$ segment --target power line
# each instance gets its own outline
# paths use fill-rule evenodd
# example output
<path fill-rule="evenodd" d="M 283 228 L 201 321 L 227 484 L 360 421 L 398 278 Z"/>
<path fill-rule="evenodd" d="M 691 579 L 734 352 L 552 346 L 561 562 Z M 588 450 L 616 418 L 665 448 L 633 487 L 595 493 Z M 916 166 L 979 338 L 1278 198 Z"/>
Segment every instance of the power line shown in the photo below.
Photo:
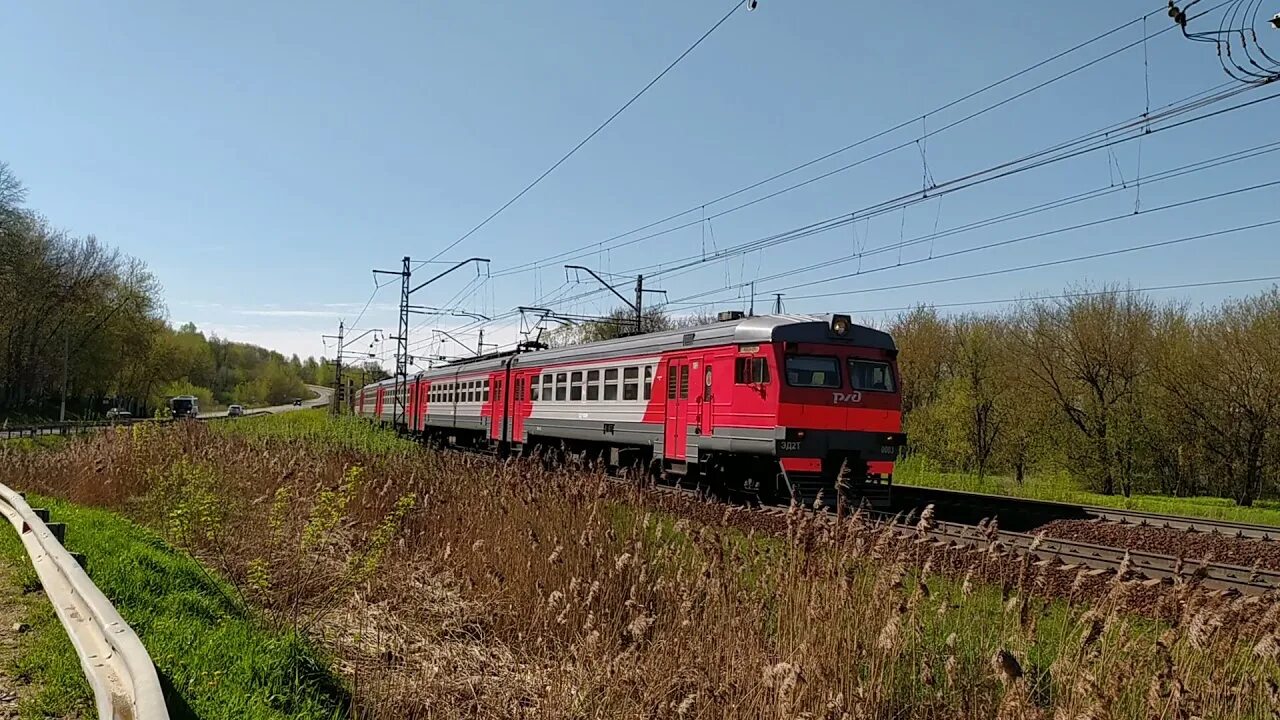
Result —
<path fill-rule="evenodd" d="M 928 192 L 916 191 L 791 231 L 730 247 L 706 257 L 689 255 L 675 261 L 684 264 L 673 267 L 646 266 L 636 270 L 659 276 L 694 265 L 699 265 L 785 243 L 808 236 L 814 227 L 827 224 L 838 227 L 853 221 L 891 212 L 941 196 L 1129 142 L 1279 97 L 1277 93 L 1158 127 L 1151 127 L 1152 123 L 1182 115 L 1230 98 L 1252 87 L 1239 87 L 1212 96 L 1195 99 L 1146 118 L 1140 117 L 1069 140 L 1039 151 L 955 178 L 930 188 Z M 1114 138 L 1109 137 L 1126 130 L 1134 133 Z"/>
<path fill-rule="evenodd" d="M 1232 196 L 1280 185 L 1280 180 L 1269 182 L 1198 197 L 1141 210 L 1137 213 L 1130 212 L 1031 234 L 996 241 L 912 261 L 833 276 L 788 286 L 780 286 L 763 291 L 767 294 L 843 280 L 883 271 L 951 258 L 979 251 L 1008 246 L 1034 239 L 1039 239 L 1053 235 L 1097 226 L 1137 216 L 1159 212 Z M 822 293 L 810 295 L 788 295 L 788 299 L 806 299 L 829 296 L 831 294 Z M 708 293 L 698 293 L 676 300 L 680 302 L 704 296 Z M 915 287 L 911 283 L 900 287 Z M 897 289 L 897 285 L 886 289 Z M 1035 265 L 1026 267 L 1039 267 Z"/>
<path fill-rule="evenodd" d="M 1280 92 L 1154 128 L 1144 124 L 1175 117 L 1219 102 L 1251 89 L 1247 86 L 1234 88 L 1212 95 L 1205 94 L 1218 88 L 1199 92 L 1168 106 L 1160 113 L 1128 120 L 1024 156 L 939 184 L 928 197 L 918 191 L 802 226 L 727 248 L 704 259 L 700 256 L 691 255 L 666 263 L 635 268 L 633 272 L 643 272 L 655 278 L 683 270 L 689 272 L 708 263 L 786 243 L 838 228 L 860 220 L 900 209 L 946 193 L 955 192 L 1143 137 L 1183 126 L 1280 97 Z M 675 302 L 746 287 L 747 282 L 690 295 Z M 1110 137 L 1126 126 L 1136 130 L 1136 134 Z M 803 268 L 774 275 L 773 279 L 803 272 Z M 1133 214 L 1140 214 L 1164 208 L 1153 208 Z M 670 262 L 682 263 L 671 268 Z M 594 290 L 581 296 L 595 295 Z"/>
<path fill-rule="evenodd" d="M 1074 67 L 1047 80 L 944 125 L 890 148 L 859 159 L 834 170 L 801 182 L 719 213 L 612 246 L 614 241 L 645 231 L 757 188 L 900 130 L 911 126 L 928 116 L 937 114 L 1117 33 L 1154 15 L 1163 13 L 1163 8 L 1125 23 L 1039 62 L 938 107 L 920 116 L 916 116 L 867 137 L 711 200 L 612 237 L 494 273 L 499 276 L 535 270 L 557 260 L 580 257 L 574 253 L 595 252 L 607 245 L 612 250 L 703 223 L 832 176 L 896 151 L 913 146 L 919 141 L 946 131 L 1144 43 L 1148 40 L 1174 29 L 1169 26 L 1088 62 Z"/>
<path fill-rule="evenodd" d="M 1135 212 L 1127 211 L 1103 218 L 993 242 L 918 259 L 809 281 L 795 285 L 777 287 L 769 292 L 774 292 L 858 277 L 863 275 L 945 259 L 982 250 L 1010 245 L 1063 233 L 1102 225 L 1135 217 L 1164 211 L 1275 186 L 1279 181 L 1273 181 L 1147 208 Z M 852 257 L 860 260 L 868 256 L 917 244 L 962 230 L 953 229 L 862 251 Z M 762 280 L 777 280 L 833 264 L 827 262 L 776 273 Z M 1033 212 L 1017 212 L 1008 216 L 974 223 L 963 230 L 985 227 L 1009 219 L 1024 217 Z M 1198 171 L 1224 165 L 1224 161 L 1207 161 L 1213 163 L 1190 170 L 1183 170 L 1153 181 L 1157 182 L 1183 176 Z M 673 302 L 681 302 L 728 290 L 743 288 L 746 283 L 692 294 Z M 1054 209 L 1080 200 L 1072 199 L 1068 202 L 1056 202 L 1035 210 Z M 1265 152 L 1273 152 L 1280 143 L 1272 143 Z M 1256 157 L 1265 153 L 1260 152 L 1247 157 Z"/>
<path fill-rule="evenodd" d="M 606 127 L 659 81 L 722 25 L 747 0 L 735 0 L 729 11 L 697 40 L 668 65 L 607 119 L 566 153 L 550 167 L 477 225 L 431 257 L 429 261 L 434 261 L 457 246 L 483 227 L 517 201 L 549 175 Z"/>
<path fill-rule="evenodd" d="M 1216 231 L 1150 243 L 1055 260 L 936 279 L 869 288 L 803 295 L 788 296 L 795 299 L 808 299 L 823 298 L 888 290 L 920 287 L 963 280 L 981 278 L 1107 257 L 1150 249 L 1164 247 L 1246 231 L 1280 224 L 1280 219 L 1277 219 Z"/>

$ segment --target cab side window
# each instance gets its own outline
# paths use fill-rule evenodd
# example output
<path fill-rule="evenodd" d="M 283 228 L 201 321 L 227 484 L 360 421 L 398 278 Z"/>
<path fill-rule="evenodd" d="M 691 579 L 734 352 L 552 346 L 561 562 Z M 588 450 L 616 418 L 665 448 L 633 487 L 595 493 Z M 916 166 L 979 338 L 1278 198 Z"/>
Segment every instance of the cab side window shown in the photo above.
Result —
<path fill-rule="evenodd" d="M 735 384 L 767 384 L 770 380 L 768 365 L 765 357 L 736 357 L 735 362 Z"/>

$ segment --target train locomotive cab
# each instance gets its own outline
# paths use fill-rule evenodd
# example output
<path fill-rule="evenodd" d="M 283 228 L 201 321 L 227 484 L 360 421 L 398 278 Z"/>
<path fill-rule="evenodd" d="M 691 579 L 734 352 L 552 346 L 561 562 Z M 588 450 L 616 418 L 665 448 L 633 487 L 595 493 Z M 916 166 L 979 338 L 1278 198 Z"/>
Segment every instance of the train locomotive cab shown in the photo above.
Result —
<path fill-rule="evenodd" d="M 834 315 L 823 338 L 810 326 L 802 337 L 777 343 L 773 347 L 780 380 L 776 420 L 776 453 L 779 469 L 779 489 L 809 502 L 820 490 L 830 500 L 842 491 L 849 498 L 863 499 L 875 506 L 888 505 L 894 460 L 906 437 L 901 431 L 901 401 L 896 364 L 897 350 L 888 334 L 853 325 L 847 316 Z"/>

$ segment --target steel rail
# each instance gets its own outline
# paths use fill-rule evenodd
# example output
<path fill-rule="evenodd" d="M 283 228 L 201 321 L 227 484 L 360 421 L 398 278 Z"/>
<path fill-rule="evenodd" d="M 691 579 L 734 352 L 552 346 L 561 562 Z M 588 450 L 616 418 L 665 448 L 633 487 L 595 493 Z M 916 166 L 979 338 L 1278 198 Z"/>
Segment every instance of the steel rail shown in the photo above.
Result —
<path fill-rule="evenodd" d="M 1029 555 L 1048 564 L 1056 560 L 1062 564 L 1058 569 L 1066 571 L 1088 568 L 1100 574 L 1125 567 L 1130 572 L 1154 580 L 1166 582 L 1179 578 L 1188 579 L 1195 578 L 1206 587 L 1256 595 L 1280 589 L 1280 572 L 1262 568 L 1250 568 L 1220 563 L 1198 563 L 1160 554 L 1008 531 L 998 531 L 989 537 L 981 527 L 947 522 L 936 522 L 922 530 L 942 544 L 966 545 L 982 548 L 1007 548 L 1018 555 Z M 901 535 L 908 536 L 921 532 L 915 528 L 903 525 Z"/>
<path fill-rule="evenodd" d="M 1189 532 L 1215 533 L 1234 538 L 1270 541 L 1280 540 L 1280 527 L 1139 511 L 1101 506 L 1094 506 L 919 486 L 895 484 L 893 492 L 900 498 L 914 499 L 916 505 L 932 504 L 941 509 L 949 506 L 982 509 L 992 516 L 1004 509 L 1024 515 L 1033 515 L 1056 519 L 1087 519 L 1132 526 L 1171 529 Z"/>
<path fill-rule="evenodd" d="M 1059 571 L 1084 571 L 1095 576 L 1118 571 L 1123 567 L 1127 573 L 1167 584 L 1178 578 L 1199 583 L 1207 588 L 1249 595 L 1260 595 L 1280 589 L 1280 572 L 1263 568 L 1249 568 L 1227 564 L 1196 562 L 1159 554 L 1010 531 L 991 531 L 979 526 L 952 522 L 932 521 L 924 527 L 904 523 L 895 526 L 891 531 L 900 539 L 923 539 L 931 541 L 938 548 L 967 546 L 977 549 L 1031 556 L 1037 563 L 1048 566 L 1057 561 Z M 897 522 L 902 516 L 892 513 L 873 511 L 863 515 L 870 522 L 882 526 Z M 654 485 L 650 489 L 663 493 L 698 496 L 695 490 L 673 486 Z M 774 504 L 755 507 L 755 511 L 777 516 L 784 515 L 790 510 L 789 505 Z M 801 505 L 801 511 L 833 523 L 837 518 L 825 508 L 819 512 Z"/>
<path fill-rule="evenodd" d="M 138 637 L 40 517 L 33 511 L 20 494 L 0 484 L 0 510 L 19 534 L 44 590 L 74 647 L 85 675 L 93 691 L 98 717 L 102 720 L 168 720 L 169 716 L 158 677 L 151 659 Z"/>
<path fill-rule="evenodd" d="M 1098 519 L 1119 524 L 1180 530 L 1188 532 L 1201 532 L 1216 533 L 1238 538 L 1265 540 L 1269 541 L 1280 540 L 1280 527 L 1182 516 L 1160 514 L 1142 511 L 1124 510 L 1102 506 L 1082 506 L 1086 512 Z"/>

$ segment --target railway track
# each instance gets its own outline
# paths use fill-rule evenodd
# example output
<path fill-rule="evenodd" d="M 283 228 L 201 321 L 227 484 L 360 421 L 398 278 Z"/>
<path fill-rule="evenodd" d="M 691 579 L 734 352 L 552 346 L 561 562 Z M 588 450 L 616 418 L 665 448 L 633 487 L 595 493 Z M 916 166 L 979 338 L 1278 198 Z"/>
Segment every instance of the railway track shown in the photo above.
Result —
<path fill-rule="evenodd" d="M 1280 572 L 1262 568 L 1253 568 L 1221 563 L 1197 563 L 1166 555 L 1057 538 L 1039 537 L 1029 533 L 1006 530 L 995 530 L 974 524 L 944 521 L 933 521 L 923 526 L 900 524 L 892 531 L 902 540 L 925 540 L 940 548 L 971 548 L 977 551 L 991 551 L 1030 556 L 1035 564 L 1064 572 L 1082 572 L 1096 576 L 1118 573 L 1123 568 L 1127 576 L 1143 578 L 1153 583 L 1171 583 L 1177 578 L 1197 582 L 1208 589 L 1251 595 L 1260 595 L 1280 590 Z M 786 505 L 764 505 L 749 510 L 776 516 L 785 515 L 791 509 Z M 894 522 L 901 514 L 874 512 L 866 515 L 880 527 Z M 693 490 L 664 485 L 653 485 L 654 492 L 696 496 Z M 835 516 L 828 512 L 805 510 L 828 522 L 836 522 Z"/>
<path fill-rule="evenodd" d="M 964 548 L 1030 556 L 1035 564 L 1065 572 L 1082 572 L 1095 576 L 1118 573 L 1123 569 L 1127 576 L 1143 578 L 1152 583 L 1171 583 L 1178 579 L 1196 582 L 1208 589 L 1246 595 L 1260 595 L 1280 590 L 1280 571 L 1222 563 L 1190 561 L 1167 555 L 1060 538 L 1051 538 L 1009 529 L 996 529 L 984 524 L 934 520 L 923 526 L 902 523 L 893 531 L 901 539 L 920 540 L 922 536 L 938 548 Z M 1098 508 L 1100 512 L 1092 517 L 1102 522 L 1121 522 L 1148 527 L 1169 527 L 1191 532 L 1217 532 L 1239 538 L 1275 539 L 1277 529 L 1272 527 Z M 990 498 L 1005 506 L 1045 505 L 1059 511 L 1066 509 L 1077 517 L 1088 517 L 1093 508 L 1068 504 L 1033 501 L 974 493 L 958 493 L 911 486 L 910 490 L 923 490 L 945 498 L 958 495 L 970 505 Z M 931 503 L 926 503 L 902 512 L 864 512 L 871 522 L 884 526 L 918 512 Z M 650 492 L 700 499 L 704 496 L 695 489 L 665 484 L 651 484 L 646 487 Z M 740 510 L 778 516 L 786 515 L 790 510 L 789 503 L 749 506 L 737 505 Z M 828 511 L 805 508 L 807 512 L 826 522 L 836 522 L 836 516 Z M 491 453 L 452 448 L 473 456 L 494 457 Z M 634 486 L 636 480 L 614 477 L 616 484 Z M 988 506 L 982 519 L 997 517 Z"/>
<path fill-rule="evenodd" d="M 1089 520 L 1112 523 L 1124 526 L 1170 529 L 1186 532 L 1217 534 L 1230 538 L 1270 541 L 1280 540 L 1280 527 L 1171 515 L 1098 506 L 1091 506 L 914 486 L 894 485 L 895 506 L 902 510 L 918 509 L 930 504 L 934 505 L 939 514 L 949 519 L 962 518 L 964 524 L 975 524 L 980 517 L 999 517 L 1001 526 L 1028 529 L 1055 520 Z"/>

